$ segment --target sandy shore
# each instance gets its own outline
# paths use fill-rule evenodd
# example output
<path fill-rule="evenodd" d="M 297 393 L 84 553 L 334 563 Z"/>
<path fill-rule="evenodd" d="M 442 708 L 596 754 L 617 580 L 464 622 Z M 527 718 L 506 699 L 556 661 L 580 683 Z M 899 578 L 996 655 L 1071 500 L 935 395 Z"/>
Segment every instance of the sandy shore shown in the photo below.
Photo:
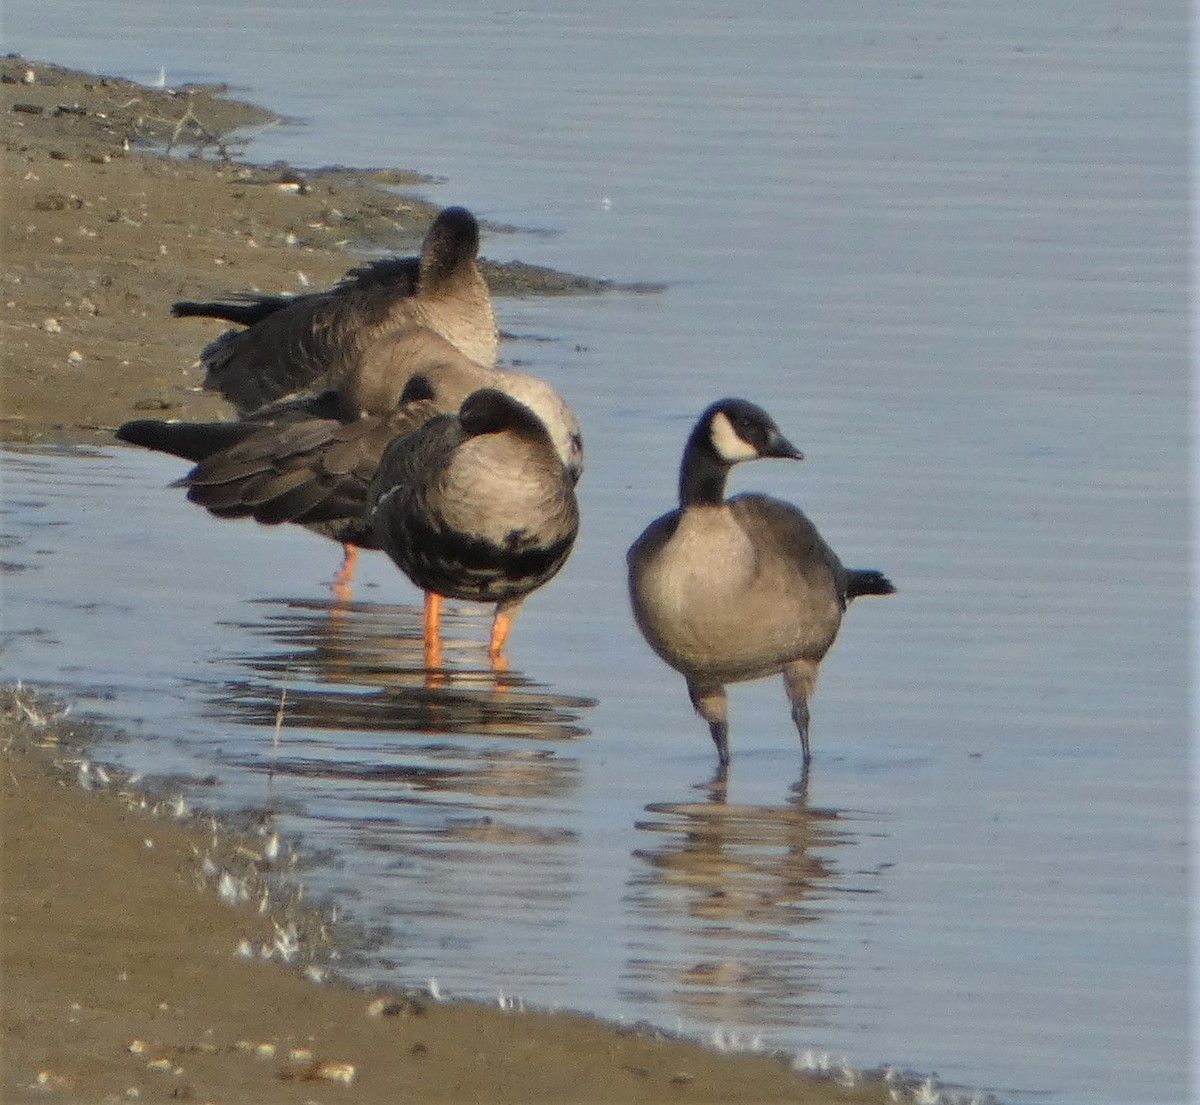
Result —
<path fill-rule="evenodd" d="M 155 89 L 10 57 L 0 60 L 0 113 L 4 126 L 3 197 L 4 270 L 0 290 L 0 436 L 9 440 L 86 440 L 112 443 L 111 430 L 138 412 L 185 418 L 227 418 L 230 409 L 216 396 L 200 391 L 194 361 L 201 347 L 227 325 L 209 320 L 172 320 L 169 305 L 179 298 L 214 299 L 242 290 L 289 292 L 330 285 L 362 258 L 361 250 L 414 253 L 437 208 L 398 187 L 420 185 L 421 174 L 393 168 L 296 170 L 286 164 L 263 167 L 198 155 L 234 148 L 234 137 L 282 121 L 263 109 L 227 99 L 211 88 Z M 596 293 L 612 286 L 608 282 L 521 264 L 485 262 L 484 272 L 495 295 Z M 176 157 L 152 152 L 173 139 Z M 484 225 L 485 241 L 506 229 Z"/>
<path fill-rule="evenodd" d="M 736 1056 L 584 1016 L 437 1002 L 425 994 L 376 994 L 351 987 L 323 970 L 339 936 L 320 916 L 289 904 L 286 858 L 271 858 L 270 841 L 231 834 L 165 796 L 146 796 L 122 769 L 87 764 L 88 730 L 24 689 L 0 695 L 3 1031 L 0 1095 L 4 1101 L 452 1102 L 879 1102 L 913 1097 L 877 1078 L 846 1088 L 834 1074 L 817 1077 L 795 1073 L 788 1057 Z M 434 209 L 386 186 L 420 183 L 420 175 L 390 169 L 295 172 L 285 165 L 261 168 L 218 157 L 164 157 L 149 142 L 235 154 L 235 127 L 278 123 L 268 111 L 224 99 L 215 89 L 152 89 L 11 57 L 0 63 L 0 113 L 4 117 L 1 437 L 10 440 L 111 442 L 111 428 L 142 411 L 177 417 L 227 417 L 221 401 L 198 391 L 193 358 L 221 324 L 170 318 L 170 301 L 252 288 L 289 291 L 332 283 L 355 261 L 351 248 L 369 245 L 407 253 L 419 241 Z M 519 266 L 488 268 L 496 293 L 595 291 L 604 283 Z"/>
<path fill-rule="evenodd" d="M 849 1089 L 832 1080 L 798 1076 L 783 1058 L 726 1055 L 647 1031 L 629 1031 L 578 1014 L 504 1010 L 472 1003 L 434 1001 L 428 994 L 368 991 L 344 984 L 322 968 L 332 937 L 316 915 L 289 904 L 286 844 L 272 863 L 267 841 L 227 832 L 172 799 L 147 798 L 120 768 L 87 762 L 87 727 L 78 730 L 26 690 L 0 694 L 0 800 L 3 812 L 3 1062 L 0 1097 L 5 1102 L 40 1101 L 357 1102 L 875 1102 L 889 1100 L 880 1081 Z M 299 950 L 286 966 L 278 950 L 291 948 L 293 931 Z"/>

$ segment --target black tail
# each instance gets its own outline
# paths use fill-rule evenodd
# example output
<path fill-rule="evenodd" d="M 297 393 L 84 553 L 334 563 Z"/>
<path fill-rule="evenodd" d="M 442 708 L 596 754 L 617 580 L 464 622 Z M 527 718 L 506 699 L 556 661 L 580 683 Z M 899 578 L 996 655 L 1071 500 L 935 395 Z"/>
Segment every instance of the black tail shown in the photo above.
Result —
<path fill-rule="evenodd" d="M 860 569 L 850 569 L 847 573 L 846 596 L 847 602 L 861 596 L 870 595 L 889 595 L 895 593 L 896 589 L 890 581 L 880 572 L 876 570 Z"/>
<path fill-rule="evenodd" d="M 265 295 L 261 296 L 248 295 L 232 302 L 208 301 L 178 301 L 172 305 L 172 314 L 176 317 L 202 317 L 218 319 L 235 323 L 248 327 L 257 323 L 294 301 L 294 297 Z"/>
<path fill-rule="evenodd" d="M 235 422 L 195 423 L 142 419 L 125 422 L 115 433 L 118 440 L 197 462 L 247 437 L 258 428 L 253 423 Z"/>

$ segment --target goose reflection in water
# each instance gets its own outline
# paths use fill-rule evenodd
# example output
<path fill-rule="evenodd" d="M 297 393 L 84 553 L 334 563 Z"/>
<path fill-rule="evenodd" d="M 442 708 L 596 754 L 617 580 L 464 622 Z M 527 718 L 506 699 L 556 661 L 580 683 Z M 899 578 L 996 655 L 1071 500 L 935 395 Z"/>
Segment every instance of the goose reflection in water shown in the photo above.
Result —
<path fill-rule="evenodd" d="M 854 841 L 838 811 L 811 807 L 803 783 L 797 783 L 783 806 L 728 804 L 722 779 L 709 785 L 709 801 L 652 803 L 636 827 L 652 837 L 648 846 L 633 853 L 643 862 L 631 880 L 627 901 L 643 923 L 625 972 L 628 996 L 651 1002 L 664 988 L 688 1016 L 727 1026 L 803 1023 L 806 1011 L 818 1004 L 821 981 L 829 966 L 818 959 L 810 925 L 819 918 L 818 904 L 843 889 L 829 851 Z M 813 940 L 814 955 L 797 954 L 797 944 Z"/>
<path fill-rule="evenodd" d="M 591 699 L 557 694 L 512 670 L 502 673 L 467 663 L 485 664 L 486 656 L 480 648 L 447 649 L 447 656 L 462 655 L 461 666 L 445 668 L 438 686 L 428 686 L 423 665 L 422 614 L 420 607 L 278 599 L 259 601 L 264 617 L 239 624 L 241 640 L 248 635 L 264 638 L 263 647 L 232 659 L 242 673 L 216 685 L 205 710 L 209 718 L 272 732 L 272 740 L 230 739 L 223 757 L 227 763 L 267 774 L 271 780 L 289 779 L 322 808 L 335 798 L 339 816 L 354 821 L 408 817 L 401 810 L 421 807 L 428 814 L 431 802 L 469 800 L 454 815 L 483 818 L 505 817 L 511 811 L 493 801 L 526 803 L 566 793 L 578 786 L 578 764 L 552 747 L 586 734 L 580 713 L 595 704 Z M 452 612 L 446 628 L 456 636 L 460 617 Z M 473 831 L 486 835 L 487 821 L 476 821 Z M 487 622 L 478 615 L 470 619 L 472 631 Z"/>
<path fill-rule="evenodd" d="M 499 916 L 521 916 L 532 924 L 559 925 L 579 893 L 576 832 L 569 819 L 584 775 L 572 748 L 591 700 L 554 693 L 513 671 L 495 673 L 477 644 L 455 649 L 450 638 L 486 634 L 488 611 L 464 620 L 453 606 L 445 623 L 447 676 L 436 688 L 426 685 L 424 666 L 420 607 L 277 599 L 260 601 L 233 637 L 251 645 L 222 667 L 233 675 L 207 699 L 221 763 L 239 773 L 251 803 L 281 817 L 281 831 L 297 826 L 319 859 L 309 879 L 389 928 L 399 919 L 406 933 L 393 944 L 393 953 L 409 974 L 448 973 L 434 963 L 437 949 L 486 946 Z M 426 959 L 408 960 L 414 946 Z"/>
<path fill-rule="evenodd" d="M 283 726 L 316 729 L 398 731 L 562 741 L 585 735 L 589 731 L 580 724 L 580 712 L 595 705 L 591 698 L 558 694 L 514 671 L 497 671 L 481 665 L 485 654 L 465 635 L 476 632 L 484 620 L 472 609 L 451 608 L 446 618 L 445 663 L 432 680 L 424 662 L 421 608 L 413 606 L 274 599 L 259 601 L 272 609 L 261 621 L 242 623 L 237 627 L 268 639 L 271 648 L 234 658 L 252 678 L 230 680 L 212 706 L 215 713 L 251 725 L 276 726 L 283 696 Z"/>

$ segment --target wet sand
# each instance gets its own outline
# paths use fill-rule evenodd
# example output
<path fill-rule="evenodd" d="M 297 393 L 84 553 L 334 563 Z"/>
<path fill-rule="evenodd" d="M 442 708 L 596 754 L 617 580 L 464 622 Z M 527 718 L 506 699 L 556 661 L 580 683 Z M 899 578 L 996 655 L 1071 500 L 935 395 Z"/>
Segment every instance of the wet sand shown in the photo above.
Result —
<path fill-rule="evenodd" d="M 268 840 L 229 832 L 165 794 L 148 794 L 119 767 L 88 764 L 88 729 L 23 688 L 0 693 L 2 1065 L 0 1095 L 4 1101 L 362 1102 L 439 1101 L 467 1102 L 874 1102 L 912 1098 L 911 1092 L 877 1078 L 844 1087 L 840 1071 L 816 1077 L 792 1070 L 791 1057 L 736 1055 L 571 1013 L 524 1011 L 354 988 L 336 977 L 337 925 L 295 900 L 286 842 L 273 860 Z M 356 246 L 407 252 L 417 245 L 435 208 L 388 186 L 420 184 L 419 174 L 389 169 L 297 172 L 239 163 L 236 128 L 279 124 L 277 117 L 208 89 L 154 89 L 10 57 L 0 62 L 0 112 L 5 122 L 3 171 L 5 263 L 0 301 L 0 438 L 11 441 L 110 441 L 113 427 L 142 412 L 174 417 L 227 417 L 223 402 L 199 391 L 194 356 L 222 324 L 170 318 L 170 302 L 249 289 L 293 291 L 334 282 L 354 263 Z M 497 295 L 603 291 L 604 283 L 519 266 L 488 268 Z M 210 155 L 166 157 L 149 146 L 155 141 Z"/>

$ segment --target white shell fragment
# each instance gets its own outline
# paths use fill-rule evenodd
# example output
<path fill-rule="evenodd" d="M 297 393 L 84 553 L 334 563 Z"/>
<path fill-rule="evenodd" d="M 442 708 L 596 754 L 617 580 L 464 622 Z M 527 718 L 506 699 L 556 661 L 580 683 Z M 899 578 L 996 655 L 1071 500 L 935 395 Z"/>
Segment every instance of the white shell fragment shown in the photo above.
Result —
<path fill-rule="evenodd" d="M 351 1063 L 326 1061 L 319 1064 L 314 1071 L 314 1076 L 325 1080 L 350 1085 L 356 1077 L 356 1067 Z"/>

